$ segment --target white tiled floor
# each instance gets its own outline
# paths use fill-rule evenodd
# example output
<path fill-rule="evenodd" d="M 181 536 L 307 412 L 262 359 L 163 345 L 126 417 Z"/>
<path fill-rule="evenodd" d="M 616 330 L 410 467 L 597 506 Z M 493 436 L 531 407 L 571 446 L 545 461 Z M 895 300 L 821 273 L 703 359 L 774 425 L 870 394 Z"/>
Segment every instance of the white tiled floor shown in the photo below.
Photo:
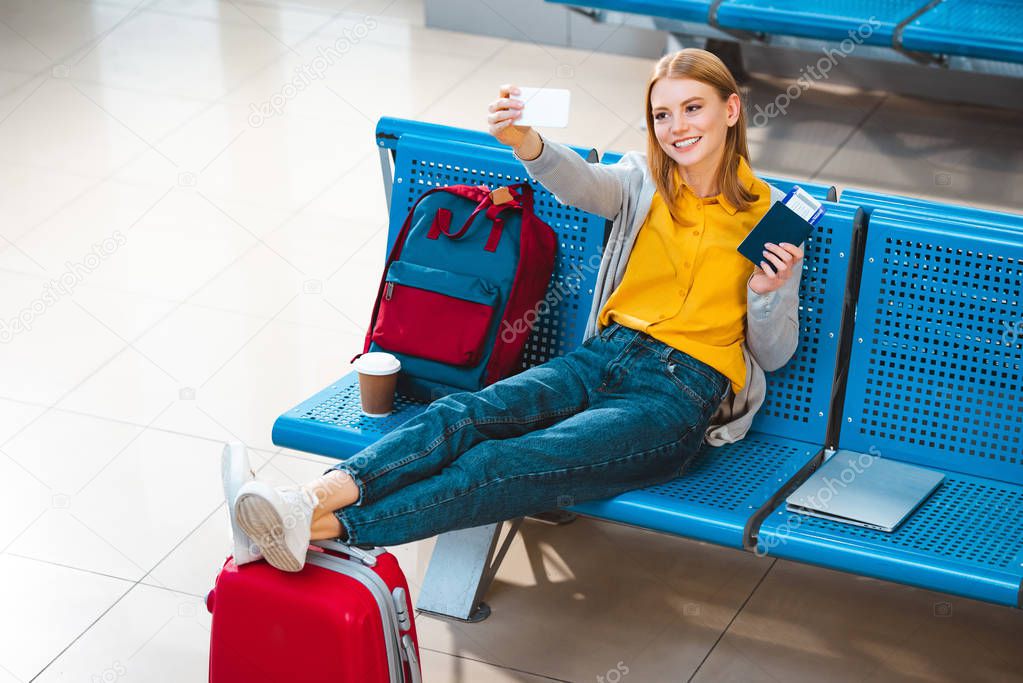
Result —
<path fill-rule="evenodd" d="M 484 129 L 486 105 L 502 81 L 571 87 L 575 105 L 571 128 L 547 133 L 565 142 L 621 151 L 644 148 L 640 104 L 650 61 L 425 29 L 418 0 L 0 0 L 0 320 L 28 315 L 32 325 L 0 348 L 0 680 L 201 681 L 205 676 L 210 623 L 202 599 L 227 551 L 226 522 L 217 469 L 221 440 L 240 439 L 249 444 L 260 475 L 280 484 L 317 476 L 330 460 L 276 449 L 269 439 L 276 415 L 343 374 L 362 337 L 385 245 L 386 209 L 372 133 L 377 116 L 389 115 Z M 495 614 L 477 626 L 419 618 L 426 681 L 568 681 L 1020 680 L 1022 616 L 1011 610 L 589 520 L 563 527 L 526 522 L 487 597 Z M 749 131 L 755 168 L 770 173 L 1022 210 L 1023 158 L 1019 113 L 925 102 L 889 94 L 820 86 L 804 94 L 786 116 Z M 326 48 L 368 28 L 309 88 L 280 100 L 284 84 Z M 434 543 L 430 540 L 394 548 L 416 595 Z M 789 83 L 765 76 L 750 83 L 751 104 L 767 103 Z M 45 304 L 41 299 L 68 268 L 79 268 L 80 281 Z M 951 615 L 935 617 L 934 603 L 951 602 Z M 113 248 L 93 257 L 105 239 Z"/>

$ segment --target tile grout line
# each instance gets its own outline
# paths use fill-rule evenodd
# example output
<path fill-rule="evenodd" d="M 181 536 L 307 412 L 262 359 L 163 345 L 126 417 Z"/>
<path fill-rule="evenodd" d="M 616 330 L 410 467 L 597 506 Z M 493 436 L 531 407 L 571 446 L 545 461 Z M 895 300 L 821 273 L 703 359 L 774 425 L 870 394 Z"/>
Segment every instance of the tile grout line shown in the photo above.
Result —
<path fill-rule="evenodd" d="M 29 679 L 29 683 L 33 683 L 51 666 L 107 614 L 123 600 L 135 587 L 138 583 L 134 583 L 108 607 L 104 610 L 84 629 L 63 648 L 41 669 Z"/>
<path fill-rule="evenodd" d="M 247 83 L 265 70 L 280 62 L 284 57 L 285 53 L 281 53 L 240 78 L 233 86 L 214 99 L 206 101 L 206 105 L 197 112 L 193 113 L 167 131 L 153 143 L 153 145 L 163 142 L 197 120 L 219 103 L 226 102 L 226 98 L 240 89 Z M 59 211 L 73 203 L 92 190 L 140 160 L 147 152 L 143 150 L 122 165 L 117 167 L 106 176 L 100 179 L 64 204 Z M 96 36 L 58 60 L 63 63 L 83 49 L 88 49 L 87 53 L 78 59 L 75 66 L 93 49 L 98 45 Z M 334 20 L 332 19 L 306 35 L 302 40 L 306 40 L 315 36 Z M 124 23 L 131 15 L 141 13 L 136 11 L 147 0 L 143 0 L 132 9 L 128 17 L 123 18 L 114 28 Z M 19 240 L 54 216 L 51 215 L 31 228 L 25 233 L 19 236 Z M 103 33 L 98 42 L 102 42 L 114 29 L 111 29 Z M 9 112 L 0 123 L 10 116 L 13 112 Z M 45 77 L 43 83 L 53 79 Z M 39 75 L 45 74 L 46 70 L 39 71 Z M 341 16 L 339 11 L 336 16 Z M 43 169 L 52 171 L 54 169 Z"/>
<path fill-rule="evenodd" d="M 197 531 L 204 524 L 215 514 L 220 510 L 222 504 L 218 504 L 216 508 L 200 521 L 198 525 L 190 531 L 166 553 L 141 577 L 133 583 L 125 592 L 97 617 L 30 679 L 28 683 L 32 683 L 57 661 L 77 642 L 82 638 L 101 620 L 126 597 L 140 585 L 152 588 L 162 589 L 171 592 L 197 597 L 189 593 L 164 586 L 160 586 L 142 583 L 144 579 Z M 57 564 L 43 560 L 35 560 L 52 564 Z"/>
<path fill-rule="evenodd" d="M 705 664 L 734 623 L 770 573 L 773 569 L 778 559 L 774 557 L 771 564 L 734 614 L 699 664 L 687 680 L 687 683 L 692 683 L 701 668 Z"/>
<path fill-rule="evenodd" d="M 472 661 L 496 668 L 523 673 L 540 678 L 561 683 L 572 683 L 570 680 L 558 678 L 513 667 L 504 665 L 496 664 L 483 660 L 454 653 L 451 653 L 420 645 L 418 649 L 468 661 Z"/>
<path fill-rule="evenodd" d="M 74 566 L 63 562 L 48 560 L 8 550 L 3 552 L 4 555 L 21 559 L 55 566 L 71 570 L 120 581 L 127 583 L 132 583 L 136 580 L 113 574 L 88 568 Z"/>
<path fill-rule="evenodd" d="M 7 397 L 0 397 L 0 400 L 14 402 L 60 413 L 65 413 L 81 417 L 91 418 L 103 422 L 108 422 L 141 429 L 145 431 L 158 431 L 179 436 L 223 444 L 223 439 L 199 435 L 165 427 L 151 426 L 121 418 L 110 417 L 42 403 L 31 402 Z M 265 451 L 265 449 L 249 446 L 256 450 Z"/>
<path fill-rule="evenodd" d="M 818 176 L 831 161 L 850 141 L 855 134 L 861 130 L 864 125 L 889 98 L 890 93 L 885 93 L 856 125 L 850 130 L 848 134 L 823 161 L 820 165 L 807 179 L 811 181 L 816 180 Z"/>
<path fill-rule="evenodd" d="M 140 299 L 150 299 L 159 303 L 175 305 L 184 304 L 190 307 L 223 313 L 251 319 L 257 319 L 265 322 L 272 317 L 267 314 L 246 310 L 234 309 L 218 305 L 190 302 L 180 299 L 170 298 L 159 295 L 154 295 L 135 290 L 124 289 L 119 286 L 102 284 L 92 284 L 85 287 L 92 287 L 89 291 L 102 290 L 113 294 L 136 297 Z M 324 325 L 278 318 L 274 322 L 294 327 L 306 327 L 323 331 L 350 334 L 345 327 L 328 327 Z M 0 265 L 0 274 L 8 274 L 39 279 L 40 275 L 7 267 Z M 0 399 L 4 399 L 26 403 L 33 402 L 1 396 Z M 358 334 L 362 336 L 363 330 Z"/>

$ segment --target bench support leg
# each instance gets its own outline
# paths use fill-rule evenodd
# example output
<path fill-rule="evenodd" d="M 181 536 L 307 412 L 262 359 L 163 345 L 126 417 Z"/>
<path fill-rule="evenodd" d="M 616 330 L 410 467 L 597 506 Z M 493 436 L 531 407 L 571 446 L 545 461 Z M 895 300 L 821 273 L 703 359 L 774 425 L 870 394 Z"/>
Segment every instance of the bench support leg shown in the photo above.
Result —
<path fill-rule="evenodd" d="M 416 607 L 420 611 L 435 616 L 469 622 L 481 621 L 490 615 L 490 608 L 482 600 L 523 520 L 519 518 L 508 522 L 447 532 L 438 537 L 426 574 Z M 502 528 L 509 524 L 506 536 L 498 548 Z"/>
<path fill-rule="evenodd" d="M 385 193 L 385 200 L 387 205 L 388 213 L 390 212 L 393 178 L 393 173 L 390 152 L 391 151 L 383 147 L 379 147 L 378 150 L 380 159 L 383 182 Z"/>
<path fill-rule="evenodd" d="M 553 510 L 542 512 L 529 516 L 529 518 L 544 522 L 549 524 L 562 525 L 573 522 L 578 517 L 575 513 L 562 509 Z"/>

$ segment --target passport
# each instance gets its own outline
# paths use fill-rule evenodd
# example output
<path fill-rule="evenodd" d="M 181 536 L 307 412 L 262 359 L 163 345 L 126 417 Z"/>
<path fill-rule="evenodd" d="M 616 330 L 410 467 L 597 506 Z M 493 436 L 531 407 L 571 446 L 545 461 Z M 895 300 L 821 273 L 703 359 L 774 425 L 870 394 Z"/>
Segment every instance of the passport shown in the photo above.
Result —
<path fill-rule="evenodd" d="M 798 246 L 805 241 L 813 230 L 813 226 L 784 204 L 776 201 L 769 210 L 740 244 L 736 250 L 756 265 L 765 260 L 763 253 L 767 243 L 779 244 L 785 242 Z"/>

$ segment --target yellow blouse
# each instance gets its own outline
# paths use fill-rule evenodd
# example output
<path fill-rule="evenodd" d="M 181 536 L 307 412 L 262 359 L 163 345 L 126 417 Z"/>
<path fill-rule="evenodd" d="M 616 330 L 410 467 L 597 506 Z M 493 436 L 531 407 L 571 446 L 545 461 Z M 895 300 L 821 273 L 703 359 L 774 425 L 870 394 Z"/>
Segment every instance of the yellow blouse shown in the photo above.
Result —
<path fill-rule="evenodd" d="M 769 209 L 771 201 L 769 185 L 754 176 L 746 160 L 740 157 L 738 176 L 741 183 L 759 197 L 747 210 L 739 212 L 721 195 L 701 199 L 676 173 L 676 182 L 682 182 L 681 212 L 696 224 L 691 227 L 682 227 L 673 220 L 663 199 L 655 192 L 649 212 L 632 249 L 623 279 L 603 307 L 599 319 L 601 326 L 607 326 L 613 320 L 626 327 L 639 330 L 715 368 L 730 380 L 733 391 L 738 393 L 746 382 L 746 371 L 741 346 L 745 338 L 747 283 L 755 267 L 735 249 Z"/>

